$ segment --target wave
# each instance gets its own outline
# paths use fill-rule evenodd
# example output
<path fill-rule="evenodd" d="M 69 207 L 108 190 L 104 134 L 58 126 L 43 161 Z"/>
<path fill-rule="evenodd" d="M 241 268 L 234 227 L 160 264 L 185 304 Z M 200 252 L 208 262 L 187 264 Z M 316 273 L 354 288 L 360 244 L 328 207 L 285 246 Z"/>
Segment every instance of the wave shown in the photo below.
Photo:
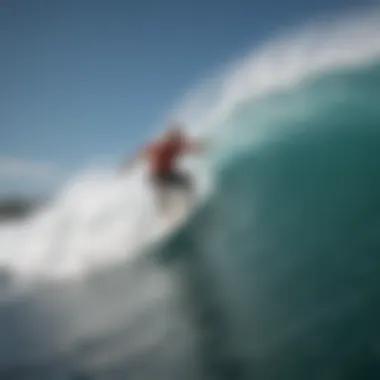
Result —
<path fill-rule="evenodd" d="M 380 112 L 377 103 L 380 87 L 380 63 L 324 76 L 289 94 L 268 98 L 258 105 L 259 110 L 269 101 L 272 111 L 282 107 L 290 109 L 306 100 L 312 108 L 312 112 L 297 108 L 281 118 L 281 127 L 287 132 L 274 134 L 257 148 L 234 156 L 221 170 L 214 195 L 204 208 L 169 241 L 164 243 L 158 253 L 164 262 L 184 260 L 197 268 L 196 274 L 206 270 L 208 296 L 205 308 L 212 306 L 214 333 L 218 338 L 213 349 L 223 361 L 239 369 L 239 376 L 226 378 L 259 379 L 366 379 L 377 378 L 380 374 L 377 357 L 379 309 L 376 305 L 380 295 L 379 264 L 380 179 L 378 175 L 380 136 L 379 126 Z M 247 123 L 252 123 L 255 110 L 240 109 Z M 267 123 L 272 120 L 272 113 L 265 113 Z"/>

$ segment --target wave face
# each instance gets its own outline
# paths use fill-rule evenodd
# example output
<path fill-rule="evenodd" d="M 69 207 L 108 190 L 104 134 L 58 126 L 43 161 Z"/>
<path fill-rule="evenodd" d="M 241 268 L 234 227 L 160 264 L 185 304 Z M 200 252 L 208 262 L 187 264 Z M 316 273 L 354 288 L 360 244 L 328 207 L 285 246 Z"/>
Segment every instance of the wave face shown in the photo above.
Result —
<path fill-rule="evenodd" d="M 376 379 L 380 377 L 378 330 L 380 286 L 378 253 L 380 249 L 380 130 L 380 79 L 378 13 L 373 13 L 336 24 L 329 32 L 327 46 L 324 33 L 314 31 L 274 43 L 237 66 L 219 84 L 218 98 L 187 103 L 175 112 L 191 121 L 190 111 L 196 108 L 203 134 L 207 134 L 214 149 L 203 161 L 189 164 L 198 167 L 201 182 L 210 172 L 215 180 L 210 192 L 201 191 L 199 208 L 179 230 L 155 243 L 148 239 L 153 216 L 147 190 L 138 171 L 124 181 L 102 172 L 69 184 L 54 203 L 22 224 L 2 226 L 0 230 L 0 379 L 21 379 L 218 379 L 298 380 L 309 379 Z M 314 54 L 310 61 L 310 45 Z"/>
<path fill-rule="evenodd" d="M 293 110 L 279 119 L 283 133 L 277 133 L 253 151 L 249 149 L 230 158 L 228 164 L 222 168 L 213 198 L 162 250 L 163 257 L 172 258 L 179 252 L 186 252 L 199 268 L 207 268 L 207 287 L 213 298 L 213 325 L 219 328 L 215 347 L 223 361 L 238 368 L 241 379 L 374 379 L 380 376 L 378 353 L 379 333 L 380 262 L 378 255 L 380 248 L 380 179 L 378 172 L 380 161 L 380 134 L 379 127 L 380 109 L 376 103 L 380 90 L 380 64 L 323 76 L 290 93 L 275 94 L 252 107 L 242 108 L 240 116 L 248 125 L 254 114 L 259 114 L 262 123 L 273 118 L 272 113 L 282 109 Z"/>

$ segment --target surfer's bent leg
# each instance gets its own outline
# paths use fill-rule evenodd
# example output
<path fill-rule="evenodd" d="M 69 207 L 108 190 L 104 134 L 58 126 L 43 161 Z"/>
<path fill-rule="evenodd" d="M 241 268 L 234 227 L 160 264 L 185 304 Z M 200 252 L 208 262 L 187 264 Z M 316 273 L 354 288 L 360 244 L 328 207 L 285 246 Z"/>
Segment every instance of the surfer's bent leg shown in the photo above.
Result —
<path fill-rule="evenodd" d="M 173 171 L 170 176 L 171 187 L 178 188 L 186 193 L 187 201 L 190 206 L 194 196 L 193 191 L 193 185 L 190 177 L 187 173 L 178 171 Z"/>
<path fill-rule="evenodd" d="M 160 213 L 166 213 L 169 207 L 168 202 L 169 183 L 166 173 L 154 173 L 151 178 L 152 187 L 153 189 L 155 202 Z"/>
<path fill-rule="evenodd" d="M 152 182 L 154 193 L 155 200 L 160 213 L 164 213 L 168 211 L 170 207 L 169 202 L 170 191 L 173 189 L 178 189 L 185 192 L 188 204 L 190 207 L 194 197 L 193 191 L 193 187 L 191 179 L 187 174 L 182 172 L 176 171 L 171 171 L 166 173 L 156 173 L 152 175 Z"/>

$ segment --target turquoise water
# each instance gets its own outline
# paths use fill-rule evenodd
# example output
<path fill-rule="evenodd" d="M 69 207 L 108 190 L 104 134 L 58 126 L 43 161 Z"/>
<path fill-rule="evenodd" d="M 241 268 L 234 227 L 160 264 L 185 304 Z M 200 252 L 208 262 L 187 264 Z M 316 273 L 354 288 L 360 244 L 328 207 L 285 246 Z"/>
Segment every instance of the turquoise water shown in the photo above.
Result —
<path fill-rule="evenodd" d="M 253 130 L 268 123 L 269 134 L 256 147 L 247 145 L 243 153 L 231 152 L 226 164 L 221 169 L 215 195 L 202 210 L 163 248 L 162 255 L 168 262 L 185 261 L 199 273 L 201 267 L 207 291 L 204 312 L 209 314 L 209 327 L 213 329 L 214 355 L 213 361 L 222 378 L 269 380 L 354 379 L 380 379 L 380 276 L 380 106 L 380 66 L 375 64 L 367 67 L 334 72 L 312 79 L 289 92 L 284 92 L 241 107 L 230 120 L 232 127 L 234 118 L 239 122 L 238 130 Z M 197 289 L 198 298 L 204 298 L 206 291 Z"/>

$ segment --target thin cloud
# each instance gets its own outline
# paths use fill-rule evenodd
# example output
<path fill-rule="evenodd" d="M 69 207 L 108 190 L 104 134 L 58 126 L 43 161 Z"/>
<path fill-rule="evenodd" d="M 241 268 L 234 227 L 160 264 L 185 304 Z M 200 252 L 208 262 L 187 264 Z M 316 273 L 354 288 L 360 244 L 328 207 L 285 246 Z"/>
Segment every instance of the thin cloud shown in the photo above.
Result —
<path fill-rule="evenodd" d="M 12 157 L 0 157 L 0 179 L 11 178 L 30 178 L 41 179 L 45 178 L 50 177 L 56 172 L 56 165 L 49 163 L 42 163 L 30 161 L 26 160 L 22 158 Z"/>

